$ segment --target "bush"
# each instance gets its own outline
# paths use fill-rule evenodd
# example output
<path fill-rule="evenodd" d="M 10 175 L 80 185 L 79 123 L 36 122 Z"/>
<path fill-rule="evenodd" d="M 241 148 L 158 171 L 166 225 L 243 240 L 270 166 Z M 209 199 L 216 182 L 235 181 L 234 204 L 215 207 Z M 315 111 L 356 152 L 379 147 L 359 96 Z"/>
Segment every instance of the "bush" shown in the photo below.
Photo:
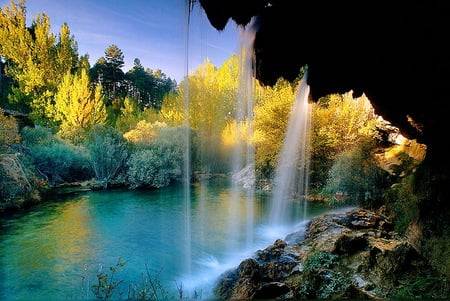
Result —
<path fill-rule="evenodd" d="M 56 143 L 51 145 L 34 147 L 30 150 L 33 157 L 33 163 L 39 173 L 45 176 L 49 184 L 53 185 L 68 182 L 73 182 L 86 180 L 91 178 L 93 174 L 88 162 L 86 154 L 84 150 L 65 143 Z"/>
<path fill-rule="evenodd" d="M 156 138 L 149 146 L 139 149 L 132 154 L 128 162 L 127 178 L 129 183 L 130 188 L 134 189 L 140 187 L 152 187 L 159 188 L 167 186 L 173 181 L 182 175 L 184 158 L 184 152 L 183 133 L 182 128 L 166 128 L 161 130 Z"/>
<path fill-rule="evenodd" d="M 22 134 L 24 144 L 28 149 L 28 157 L 37 174 L 45 179 L 50 185 L 54 185 L 69 182 L 73 182 L 86 180 L 92 178 L 93 173 L 88 160 L 87 154 L 84 148 L 73 145 L 53 135 L 49 129 L 40 127 L 36 128 L 30 128 L 28 127 L 23 129 Z"/>
<path fill-rule="evenodd" d="M 12 145 L 20 141 L 20 137 L 18 129 L 18 125 L 14 117 L 4 115 L 2 110 L 0 107 L 0 152 L 4 152 Z"/>
<path fill-rule="evenodd" d="M 86 147 L 89 151 L 89 160 L 94 171 L 96 179 L 102 183 L 106 187 L 111 180 L 116 177 L 124 166 L 129 154 L 129 146 L 127 142 L 124 138 L 121 132 L 111 127 L 100 125 L 95 125 L 89 133 L 87 138 Z"/>
<path fill-rule="evenodd" d="M 383 202 L 383 193 L 390 184 L 388 173 L 379 167 L 377 162 L 373 155 L 373 146 L 369 143 L 364 143 L 350 151 L 340 154 L 329 172 L 329 177 L 326 184 L 323 189 L 322 193 L 330 198 L 330 202 L 333 204 L 341 202 L 348 204 L 357 204 L 365 207 L 374 208 L 379 207 Z M 335 195 L 341 195 L 342 199 L 337 200 Z"/>
<path fill-rule="evenodd" d="M 12 154 L 0 154 L 0 200 L 2 200 L 2 203 L 7 203 L 11 200 L 15 198 L 23 197 L 30 193 L 34 189 L 28 178 L 23 168 L 22 164 L 16 155 Z"/>
<path fill-rule="evenodd" d="M 21 132 L 22 142 L 26 147 L 41 146 L 57 143 L 60 139 L 52 133 L 51 129 L 39 126 L 34 128 L 30 127 L 24 127 Z"/>

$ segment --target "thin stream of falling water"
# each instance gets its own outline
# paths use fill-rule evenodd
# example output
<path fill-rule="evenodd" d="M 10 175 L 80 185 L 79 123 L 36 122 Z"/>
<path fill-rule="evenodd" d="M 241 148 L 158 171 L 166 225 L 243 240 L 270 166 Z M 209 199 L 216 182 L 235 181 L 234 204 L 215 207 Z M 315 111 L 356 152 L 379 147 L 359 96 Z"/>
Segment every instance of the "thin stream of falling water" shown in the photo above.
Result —
<path fill-rule="evenodd" d="M 312 117 L 312 106 L 308 104 L 306 113 L 308 117 L 305 124 L 306 126 L 306 134 L 304 154 L 303 163 L 304 161 L 304 167 L 303 171 L 302 176 L 304 183 L 303 187 L 303 191 L 299 191 L 298 194 L 303 197 L 303 220 L 307 220 L 307 213 L 309 189 L 309 175 L 311 159 L 311 138 L 312 120 L 311 115 Z M 306 83 L 306 77 L 305 80 Z"/>
<path fill-rule="evenodd" d="M 246 88 L 244 94 L 247 100 L 247 119 L 248 123 L 247 127 L 246 160 L 246 166 L 251 168 L 253 180 L 255 176 L 255 150 L 253 144 L 248 141 L 250 137 L 253 137 L 254 130 L 253 125 L 254 116 L 253 112 L 254 106 L 254 96 L 255 84 L 253 68 L 254 61 L 253 46 L 256 31 L 254 27 L 254 20 L 251 21 L 249 29 L 244 34 L 244 40 L 246 52 L 245 51 L 244 65 L 242 69 L 243 79 Z M 255 190 L 254 186 L 246 188 L 246 203 L 247 207 L 246 210 L 247 214 L 246 219 L 246 246 L 247 248 L 253 245 L 254 241 L 254 192 Z"/>
<path fill-rule="evenodd" d="M 280 155 L 276 170 L 272 195 L 272 205 L 270 213 L 270 222 L 273 227 L 285 226 L 285 221 L 289 220 L 288 203 L 292 201 L 292 197 L 294 193 L 294 187 L 298 185 L 296 193 L 306 199 L 308 180 L 308 150 L 310 118 L 310 107 L 308 103 L 309 87 L 306 80 L 308 74 L 305 74 L 301 81 L 298 92 L 294 101 Z M 300 172 L 297 173 L 298 168 Z"/>
<path fill-rule="evenodd" d="M 254 178 L 254 149 L 247 139 L 253 135 L 254 78 L 252 65 L 254 60 L 253 51 L 253 44 L 255 35 L 254 22 L 253 19 L 248 28 L 241 28 L 240 33 L 239 58 L 239 85 L 237 93 L 237 104 L 235 117 L 236 123 L 235 133 L 237 142 L 233 150 L 232 167 L 232 174 L 235 175 L 245 167 L 251 172 L 243 177 Z M 239 184 L 233 181 L 232 185 L 230 219 L 230 228 L 229 232 L 230 248 L 233 249 L 237 247 L 234 242 L 237 239 L 235 234 L 239 226 L 236 218 L 238 213 L 240 188 Z M 246 207 L 246 217 L 245 221 L 246 235 L 246 247 L 253 245 L 254 201 L 254 186 L 250 184 L 250 187 L 245 187 Z M 244 182 L 250 180 L 244 178 Z M 246 129 L 245 134 L 242 129 Z"/>
<path fill-rule="evenodd" d="M 186 75 L 184 83 L 184 98 L 185 122 L 184 131 L 185 129 L 184 142 L 185 146 L 184 153 L 184 196 L 185 236 L 185 257 L 185 269 L 186 273 L 190 274 L 192 269 L 191 242 L 191 208 L 190 175 L 191 171 L 190 144 L 190 136 L 189 111 L 189 82 L 188 78 L 189 68 L 189 41 L 190 19 L 190 15 L 193 3 L 190 1 L 186 1 L 186 15 L 185 38 L 185 73 Z"/>

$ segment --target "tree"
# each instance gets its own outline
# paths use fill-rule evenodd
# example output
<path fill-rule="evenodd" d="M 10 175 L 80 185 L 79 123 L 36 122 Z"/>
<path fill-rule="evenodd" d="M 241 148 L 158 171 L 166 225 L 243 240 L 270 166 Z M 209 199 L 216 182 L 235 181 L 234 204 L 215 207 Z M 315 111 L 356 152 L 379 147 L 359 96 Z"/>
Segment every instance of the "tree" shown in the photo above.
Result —
<path fill-rule="evenodd" d="M 97 124 L 105 124 L 107 115 L 101 92 L 101 85 L 97 85 L 94 91 L 91 87 L 87 72 L 84 68 L 80 74 L 73 75 L 68 71 L 60 84 L 58 91 L 55 96 L 53 111 L 53 118 L 61 123 L 59 133 L 62 137 L 67 138 L 74 142 L 79 142 L 83 136 L 84 132 L 88 130 L 93 126 Z"/>
<path fill-rule="evenodd" d="M 56 50 L 56 56 L 55 60 L 56 68 L 55 73 L 60 74 L 64 74 L 68 71 L 74 72 L 78 68 L 77 64 L 82 62 L 78 58 L 78 46 L 75 40 L 73 35 L 71 35 L 69 27 L 67 23 L 63 23 L 55 46 Z"/>
<path fill-rule="evenodd" d="M 125 98 L 123 106 L 120 111 L 121 111 L 119 116 L 116 122 L 116 128 L 123 132 L 126 132 L 133 129 L 140 120 L 142 119 L 143 115 L 135 99 L 128 96 Z"/>
<path fill-rule="evenodd" d="M 338 155 L 342 153 L 347 152 L 359 145 L 360 142 L 365 140 L 369 137 L 373 139 L 378 139 L 378 129 L 380 126 L 380 121 L 375 114 L 372 105 L 365 95 L 358 98 L 352 98 L 352 91 L 344 94 L 332 94 L 320 99 L 313 106 L 312 148 L 311 159 L 312 173 L 311 182 L 312 188 L 320 190 L 321 185 L 327 180 L 328 172 Z"/>
<path fill-rule="evenodd" d="M 273 87 L 268 86 L 261 89 L 261 99 L 254 109 L 254 125 L 255 129 L 253 138 L 255 146 L 255 163 L 257 171 L 263 176 L 270 177 L 275 170 L 285 134 L 293 102 L 295 98 L 295 93 L 294 89 L 289 82 L 283 79 L 279 79 Z"/>
<path fill-rule="evenodd" d="M 116 71 L 121 69 L 124 65 L 124 55 L 122 51 L 117 45 L 113 44 L 111 44 L 105 51 L 105 58 L 107 63 L 111 66 L 113 71 Z"/>
<path fill-rule="evenodd" d="M 6 64 L 5 73 L 13 79 L 13 87 L 8 97 L 12 101 L 30 113 L 30 117 L 38 124 L 47 124 L 49 120 L 45 110 L 51 101 L 59 83 L 67 71 L 71 71 L 77 64 L 78 57 L 76 44 L 67 24 L 63 24 L 58 39 L 50 30 L 50 18 L 45 13 L 36 15 L 30 27 L 26 27 L 26 9 L 24 0 L 19 0 L 17 4 L 11 0 L 11 8 L 5 6 L 0 12 L 0 55 Z"/>
<path fill-rule="evenodd" d="M 198 140 L 194 142 L 197 146 L 201 160 L 202 167 L 206 172 L 213 171 L 221 171 L 228 170 L 231 166 L 228 164 L 229 154 L 224 153 L 224 149 L 221 139 L 222 132 L 229 121 L 230 116 L 235 110 L 237 99 L 236 90 L 238 79 L 238 68 L 236 59 L 231 58 L 219 72 L 217 68 L 208 59 L 200 66 L 186 79 L 182 82 L 179 95 L 179 104 L 184 111 L 185 107 L 185 99 L 184 90 L 188 84 L 188 114 L 189 124 L 192 129 L 197 132 Z"/>
<path fill-rule="evenodd" d="M 99 58 L 94 66 L 90 69 L 90 76 L 93 82 L 97 84 L 101 84 L 103 88 L 103 91 L 106 97 L 106 104 L 107 106 L 111 105 L 114 99 L 124 97 L 127 91 L 126 91 L 124 82 L 125 78 L 124 73 L 121 68 L 124 66 L 124 55 L 117 45 L 113 44 L 105 48 L 104 57 Z"/>
<path fill-rule="evenodd" d="M 152 105 L 152 100 L 153 96 L 151 91 L 155 88 L 155 79 L 152 75 L 145 71 L 144 67 L 141 64 L 140 60 L 136 58 L 134 61 L 134 66 L 125 74 L 126 78 L 129 82 L 129 92 L 130 96 L 136 99 L 139 106 L 141 110 Z"/>

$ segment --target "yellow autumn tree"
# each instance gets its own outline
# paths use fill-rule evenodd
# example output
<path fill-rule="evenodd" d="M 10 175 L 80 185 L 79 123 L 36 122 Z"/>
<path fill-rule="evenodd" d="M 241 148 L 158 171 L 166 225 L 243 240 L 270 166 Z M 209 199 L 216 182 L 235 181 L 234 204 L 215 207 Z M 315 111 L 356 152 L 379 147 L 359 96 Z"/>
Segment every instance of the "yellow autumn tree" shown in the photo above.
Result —
<path fill-rule="evenodd" d="M 314 105 L 313 114 L 314 125 L 313 128 L 313 149 L 320 150 L 322 146 L 332 151 L 333 154 L 338 154 L 351 149 L 357 145 L 362 140 L 368 137 L 375 138 L 377 134 L 376 128 L 380 121 L 375 114 L 374 109 L 369 100 L 364 94 L 354 99 L 352 91 L 342 94 L 332 94 L 322 98 Z"/>
<path fill-rule="evenodd" d="M 281 149 L 286 129 L 296 92 L 290 83 L 281 77 L 273 87 L 267 86 L 261 89 L 261 98 L 254 110 L 254 128 L 255 128 L 253 140 L 255 147 L 255 164 L 257 169 L 264 175 L 269 175 L 274 169 L 277 163 L 279 153 Z"/>
<path fill-rule="evenodd" d="M 54 99 L 54 106 L 49 102 L 47 113 L 56 121 L 60 122 L 60 128 L 58 134 L 62 137 L 70 140 L 74 142 L 79 142 L 85 131 L 90 129 L 93 125 L 100 124 L 105 124 L 107 115 L 101 91 L 101 85 L 97 85 L 95 88 L 91 87 L 87 72 L 84 68 L 80 73 L 74 75 L 69 72 L 65 75 L 59 87 Z"/>
<path fill-rule="evenodd" d="M 5 63 L 5 73 L 16 81 L 17 85 L 8 96 L 9 100 L 15 102 L 21 110 L 29 112 L 35 123 L 48 125 L 49 121 L 46 114 L 46 108 L 48 103 L 54 96 L 65 73 L 73 69 L 78 64 L 78 52 L 77 45 L 66 23 L 61 26 L 61 32 L 57 35 L 51 32 L 50 19 L 48 15 L 44 13 L 36 15 L 32 21 L 31 26 L 27 27 L 25 0 L 20 0 L 16 2 L 10 0 L 10 6 L 0 7 L 0 55 Z"/>
<path fill-rule="evenodd" d="M 186 97 L 185 92 L 185 86 L 180 84 L 179 92 L 180 93 L 176 94 L 171 93 L 165 96 L 163 100 L 162 107 L 159 113 L 162 120 L 166 123 L 171 126 L 178 126 L 184 124 L 186 121 L 186 115 L 184 101 L 184 97 Z M 147 114 L 147 110 L 148 110 L 151 114 L 152 110 L 150 110 L 146 109 L 146 116 Z M 185 85 L 186 81 L 183 82 Z"/>

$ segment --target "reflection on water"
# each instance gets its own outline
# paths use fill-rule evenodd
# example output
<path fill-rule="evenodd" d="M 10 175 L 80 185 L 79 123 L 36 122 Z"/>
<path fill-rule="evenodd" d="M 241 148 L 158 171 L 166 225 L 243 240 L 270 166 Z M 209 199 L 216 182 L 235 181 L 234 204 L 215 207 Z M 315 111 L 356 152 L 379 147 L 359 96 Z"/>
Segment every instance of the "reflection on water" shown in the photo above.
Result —
<path fill-rule="evenodd" d="M 173 297 L 177 296 L 177 286 L 182 285 L 185 296 L 190 297 L 194 290 L 204 298 L 209 297 L 211 284 L 221 272 L 236 265 L 255 251 L 273 242 L 277 235 L 286 235 L 279 232 L 273 233 L 266 227 L 268 202 L 265 195 L 255 194 L 252 208 L 248 207 L 245 191 L 241 191 L 237 203 L 232 203 L 231 190 L 226 180 L 199 182 L 191 187 L 190 228 L 191 259 L 187 259 L 184 248 L 186 236 L 183 187 L 173 187 L 150 191 L 91 191 L 60 200 L 50 201 L 34 208 L 29 212 L 15 215 L 1 219 L 0 252 L 1 300 L 27 299 L 92 299 L 91 286 L 96 280 L 95 276 L 100 266 L 105 270 L 116 264 L 119 257 L 126 263 L 123 270 L 118 271 L 116 277 L 124 280 L 120 290 L 125 294 L 121 296 L 126 300 L 128 287 L 141 281 L 147 267 L 150 274 L 158 278 Z M 325 212 L 326 208 L 309 206 L 310 216 Z M 247 237 L 248 228 L 254 229 L 254 243 L 249 247 Z M 250 228 L 246 219 L 248 210 L 252 210 L 252 224 Z M 193 264 L 189 272 L 185 270 L 187 260 Z M 229 247 L 231 240 L 234 247 Z M 230 226 L 231 219 L 235 224 Z M 294 225 L 299 220 L 293 220 Z"/>

